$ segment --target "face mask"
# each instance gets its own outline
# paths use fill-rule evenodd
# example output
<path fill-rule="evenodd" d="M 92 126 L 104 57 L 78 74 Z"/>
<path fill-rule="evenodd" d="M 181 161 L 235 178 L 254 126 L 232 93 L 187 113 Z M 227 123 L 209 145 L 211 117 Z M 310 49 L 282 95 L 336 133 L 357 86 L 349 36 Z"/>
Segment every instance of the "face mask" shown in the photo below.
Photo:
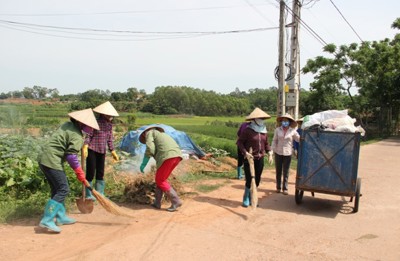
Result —
<path fill-rule="evenodd" d="M 255 123 L 260 126 L 263 126 L 264 124 L 264 120 L 262 119 L 255 119 Z"/>
<path fill-rule="evenodd" d="M 285 128 L 289 126 L 289 121 L 282 121 L 281 125 L 282 123 L 282 127 L 286 127 Z"/>

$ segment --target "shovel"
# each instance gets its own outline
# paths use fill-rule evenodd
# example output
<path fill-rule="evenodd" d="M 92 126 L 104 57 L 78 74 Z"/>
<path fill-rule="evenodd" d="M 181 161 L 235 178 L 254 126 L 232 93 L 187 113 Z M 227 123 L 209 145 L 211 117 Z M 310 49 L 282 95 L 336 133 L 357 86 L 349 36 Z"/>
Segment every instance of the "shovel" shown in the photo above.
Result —
<path fill-rule="evenodd" d="M 86 198 L 86 193 L 85 186 L 86 185 L 82 184 L 82 197 L 76 199 L 76 203 L 78 208 L 81 213 L 86 214 L 92 213 L 92 212 L 94 208 L 93 200 L 89 199 Z M 85 165 L 85 159 L 84 154 L 82 149 L 81 154 L 81 162 L 82 168 L 85 172 L 86 174 Z"/>

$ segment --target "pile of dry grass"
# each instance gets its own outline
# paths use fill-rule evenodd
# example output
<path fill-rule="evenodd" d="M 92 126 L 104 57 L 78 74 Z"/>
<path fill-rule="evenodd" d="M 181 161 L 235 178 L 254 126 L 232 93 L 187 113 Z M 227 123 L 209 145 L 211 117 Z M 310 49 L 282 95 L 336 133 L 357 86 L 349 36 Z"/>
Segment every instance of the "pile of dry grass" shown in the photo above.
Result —
<path fill-rule="evenodd" d="M 129 181 L 127 183 L 125 186 L 124 194 L 126 202 L 133 203 L 145 204 L 149 204 L 153 203 L 154 199 L 155 189 L 156 186 L 154 174 L 149 174 L 145 175 L 138 175 L 136 178 Z M 171 175 L 168 180 L 171 185 L 178 194 L 181 195 L 184 193 L 182 183 L 177 179 Z M 166 199 L 166 197 L 163 198 Z"/>

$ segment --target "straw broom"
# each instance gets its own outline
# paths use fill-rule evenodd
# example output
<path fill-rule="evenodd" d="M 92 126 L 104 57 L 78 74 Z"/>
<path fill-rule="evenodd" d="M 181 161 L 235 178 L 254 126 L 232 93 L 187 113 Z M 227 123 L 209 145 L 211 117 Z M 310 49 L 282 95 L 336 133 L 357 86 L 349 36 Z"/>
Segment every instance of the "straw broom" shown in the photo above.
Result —
<path fill-rule="evenodd" d="M 87 188 L 91 191 L 93 195 L 105 210 L 108 212 L 118 216 L 133 217 L 118 206 L 110 200 L 105 197 L 94 189 L 92 187 L 88 186 Z"/>
<path fill-rule="evenodd" d="M 250 167 L 251 179 L 251 186 L 250 190 L 251 194 L 251 203 L 252 209 L 258 208 L 257 207 L 258 203 L 258 197 L 256 184 L 255 180 L 254 165 L 254 161 L 252 157 L 248 157 L 249 167 Z M 249 153 L 252 154 L 252 148 L 250 148 Z"/>

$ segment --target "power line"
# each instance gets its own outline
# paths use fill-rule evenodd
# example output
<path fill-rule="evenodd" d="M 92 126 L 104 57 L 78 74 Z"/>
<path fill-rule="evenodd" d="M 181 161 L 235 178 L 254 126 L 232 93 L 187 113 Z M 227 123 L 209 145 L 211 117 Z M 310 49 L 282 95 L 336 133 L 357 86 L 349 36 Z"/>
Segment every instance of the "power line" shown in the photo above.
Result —
<path fill-rule="evenodd" d="M 248 0 L 244 0 L 253 10 L 265 20 L 269 22 L 271 24 L 275 26 L 276 24 L 272 21 L 266 16 L 249 1 Z"/>
<path fill-rule="evenodd" d="M 243 7 L 243 5 L 232 5 L 230 6 L 219 6 L 209 7 L 189 8 L 167 9 L 150 10 L 120 11 L 101 12 L 83 13 L 52 13 L 44 14 L 46 13 L 38 14 L 28 14 L 8 13 L 10 14 L 4 13 L 0 13 L 0 16 L 74 16 L 97 15 L 109 15 L 120 14 L 149 13 L 172 12 L 188 11 L 209 10 L 226 9 L 239 7 Z M 257 4 L 260 5 L 265 5 L 263 4 Z"/>
<path fill-rule="evenodd" d="M 287 6 L 285 2 L 286 10 L 291 13 L 290 14 L 294 15 L 295 19 L 302 25 L 303 25 L 304 29 L 308 32 L 324 46 L 328 45 L 328 43 L 318 34 L 306 23 L 296 14 L 294 14 L 292 9 L 288 6 Z"/>
<path fill-rule="evenodd" d="M 121 30 L 113 30 L 89 28 L 62 27 L 58 26 L 24 23 L 6 20 L 0 20 L 0 26 L 13 30 L 22 31 L 31 33 L 57 37 L 77 39 L 98 40 L 132 41 L 143 41 L 167 39 L 188 38 L 212 35 L 228 34 L 247 33 L 278 29 L 278 27 L 259 28 L 223 31 L 197 31 L 187 32 L 179 31 L 175 32 L 143 31 Z M 101 37 L 107 36 L 116 37 L 120 39 L 80 37 L 75 35 L 103 36 Z"/>
<path fill-rule="evenodd" d="M 342 13 L 334 3 L 332 0 L 329 1 L 332 3 L 332 4 L 336 9 L 345 21 L 350 27 L 360 40 L 362 42 L 364 42 L 356 31 L 353 27 L 344 16 Z"/>

